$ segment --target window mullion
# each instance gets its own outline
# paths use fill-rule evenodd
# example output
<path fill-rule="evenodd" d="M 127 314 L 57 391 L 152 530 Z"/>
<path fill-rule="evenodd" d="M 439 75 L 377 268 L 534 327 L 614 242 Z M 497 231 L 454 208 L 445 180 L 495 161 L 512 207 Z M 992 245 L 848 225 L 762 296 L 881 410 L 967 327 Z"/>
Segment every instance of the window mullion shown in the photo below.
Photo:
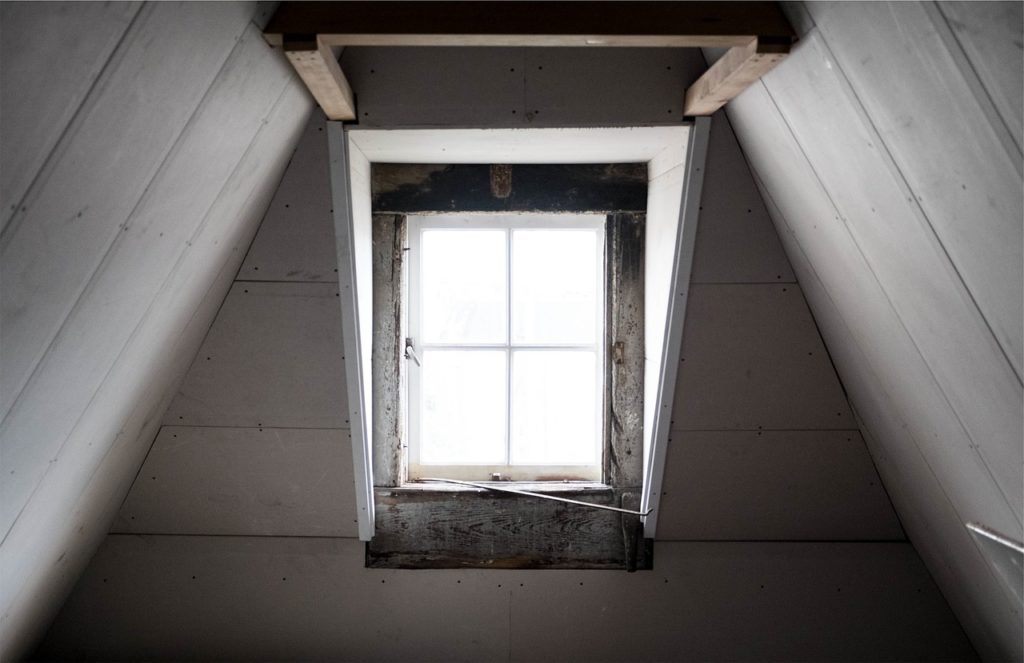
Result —
<path fill-rule="evenodd" d="M 512 415 L 512 352 L 511 348 L 512 340 L 512 234 L 511 228 L 506 228 L 506 353 L 506 392 L 505 396 L 506 414 L 505 439 L 505 465 L 511 465 L 511 437 Z"/>

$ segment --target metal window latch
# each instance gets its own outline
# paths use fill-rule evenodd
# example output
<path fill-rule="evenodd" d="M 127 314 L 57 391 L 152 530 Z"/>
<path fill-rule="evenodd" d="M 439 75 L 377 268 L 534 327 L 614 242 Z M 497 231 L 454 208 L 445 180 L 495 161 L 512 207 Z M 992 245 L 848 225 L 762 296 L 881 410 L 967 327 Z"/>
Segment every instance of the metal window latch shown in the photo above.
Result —
<path fill-rule="evenodd" d="M 414 342 L 412 338 L 406 337 L 405 340 L 405 357 L 408 359 L 412 359 L 418 367 L 422 366 L 421 362 L 415 351 Z"/>

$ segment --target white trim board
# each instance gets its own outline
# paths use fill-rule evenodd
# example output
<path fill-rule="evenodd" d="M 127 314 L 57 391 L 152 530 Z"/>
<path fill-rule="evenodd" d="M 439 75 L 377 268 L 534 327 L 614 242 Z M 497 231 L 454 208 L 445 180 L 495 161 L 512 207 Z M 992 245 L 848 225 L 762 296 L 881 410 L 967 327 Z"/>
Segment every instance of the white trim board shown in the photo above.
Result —
<path fill-rule="evenodd" d="M 371 540 L 374 531 L 372 481 L 370 370 L 372 278 L 370 231 L 372 219 L 369 168 L 373 162 L 404 163 L 606 163 L 647 162 L 649 178 L 645 248 L 645 398 L 643 503 L 657 509 L 657 489 L 661 484 L 675 384 L 675 359 L 679 350 L 693 250 L 710 119 L 700 117 L 691 125 L 644 127 L 513 129 L 347 129 L 339 122 L 329 122 L 333 208 L 338 242 L 339 276 L 360 539 Z M 657 517 L 657 510 L 645 519 L 645 536 L 653 538 Z"/>

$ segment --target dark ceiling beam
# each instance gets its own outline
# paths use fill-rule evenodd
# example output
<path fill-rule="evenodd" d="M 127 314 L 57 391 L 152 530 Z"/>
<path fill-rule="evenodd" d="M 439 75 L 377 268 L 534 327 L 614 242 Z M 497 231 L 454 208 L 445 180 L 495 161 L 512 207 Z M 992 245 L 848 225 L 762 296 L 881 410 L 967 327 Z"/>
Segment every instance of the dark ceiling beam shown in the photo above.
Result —
<path fill-rule="evenodd" d="M 729 48 L 724 64 L 709 78 L 707 73 L 687 93 L 687 115 L 702 114 L 713 106 L 718 107 L 783 58 L 796 36 L 776 2 L 472 2 L 283 2 L 265 29 L 265 37 L 272 46 L 281 45 L 331 119 L 351 119 L 354 110 L 336 111 L 346 105 L 338 99 L 352 100 L 343 76 L 324 60 L 331 47 L 358 46 L 653 47 Z M 288 49 L 288 44 L 309 44 L 306 50 Z"/>

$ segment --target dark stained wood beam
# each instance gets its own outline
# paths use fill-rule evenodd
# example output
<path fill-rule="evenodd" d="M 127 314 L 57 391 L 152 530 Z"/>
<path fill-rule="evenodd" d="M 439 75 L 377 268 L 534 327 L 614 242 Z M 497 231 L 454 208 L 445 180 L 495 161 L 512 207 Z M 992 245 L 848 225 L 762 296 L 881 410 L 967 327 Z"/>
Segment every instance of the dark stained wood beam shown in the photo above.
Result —
<path fill-rule="evenodd" d="M 663 47 L 727 47 L 747 45 L 754 37 L 793 38 L 794 34 L 776 2 L 518 2 L 405 2 L 283 2 L 264 31 L 270 44 L 279 45 L 289 35 L 319 34 L 326 45 L 451 46 L 640 46 Z"/>

